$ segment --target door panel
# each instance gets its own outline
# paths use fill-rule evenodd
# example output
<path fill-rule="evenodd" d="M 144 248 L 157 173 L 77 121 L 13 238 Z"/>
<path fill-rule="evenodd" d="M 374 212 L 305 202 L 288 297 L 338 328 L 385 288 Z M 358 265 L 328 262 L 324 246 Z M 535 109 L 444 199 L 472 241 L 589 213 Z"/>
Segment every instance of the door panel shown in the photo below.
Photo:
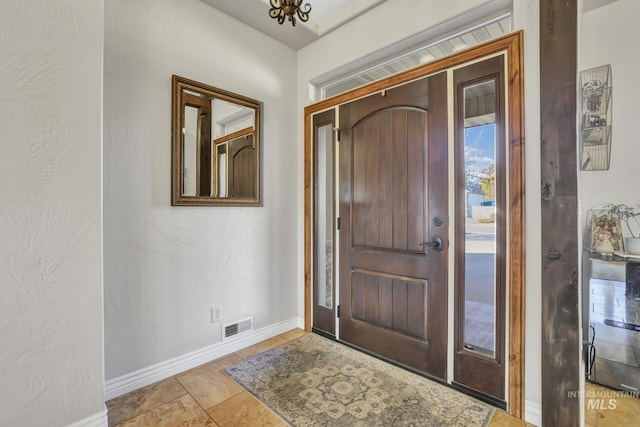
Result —
<path fill-rule="evenodd" d="M 447 235 L 447 132 L 446 75 L 442 73 L 340 106 L 340 196 L 339 215 L 341 220 L 340 243 L 340 339 L 397 362 L 442 379 L 446 376 L 447 286 L 447 245 L 437 250 L 425 244 L 436 234 Z"/>
<path fill-rule="evenodd" d="M 351 314 L 352 318 L 422 339 L 426 339 L 426 318 L 424 310 L 427 300 L 427 281 L 419 280 L 367 271 L 357 270 L 352 272 L 351 286 L 352 290 Z"/>
<path fill-rule="evenodd" d="M 426 131 L 426 112 L 394 107 L 374 114 L 364 119 L 353 128 L 353 194 L 357 197 L 352 205 L 353 237 L 353 246 L 404 251 L 410 250 L 422 252 L 426 204 L 424 198 L 425 175 L 424 154 L 425 134 L 419 134 L 418 130 Z M 407 131 L 415 133 L 403 135 Z"/>

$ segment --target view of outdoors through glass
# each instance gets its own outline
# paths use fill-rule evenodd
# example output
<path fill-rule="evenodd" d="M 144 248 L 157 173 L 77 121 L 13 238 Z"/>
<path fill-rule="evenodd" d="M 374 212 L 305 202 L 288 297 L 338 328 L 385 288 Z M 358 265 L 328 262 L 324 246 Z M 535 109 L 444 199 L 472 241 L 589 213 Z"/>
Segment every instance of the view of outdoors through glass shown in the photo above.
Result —
<path fill-rule="evenodd" d="M 465 88 L 465 117 L 464 150 L 466 213 L 464 228 L 465 232 L 465 271 L 464 278 L 465 311 L 464 348 L 495 357 L 495 339 L 496 321 L 495 317 L 496 281 L 496 146 L 495 105 L 486 105 L 488 99 L 491 104 L 495 104 L 495 82 L 493 80 Z M 476 106 L 480 99 L 484 103 L 483 107 Z"/>

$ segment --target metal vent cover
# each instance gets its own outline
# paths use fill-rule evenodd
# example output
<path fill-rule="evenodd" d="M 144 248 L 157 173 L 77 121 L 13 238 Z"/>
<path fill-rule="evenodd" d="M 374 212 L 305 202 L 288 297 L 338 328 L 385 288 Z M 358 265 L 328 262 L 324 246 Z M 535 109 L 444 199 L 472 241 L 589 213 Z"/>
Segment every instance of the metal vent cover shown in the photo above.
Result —
<path fill-rule="evenodd" d="M 223 341 L 230 338 L 234 337 L 253 330 L 253 316 L 248 317 L 231 322 L 223 324 L 222 327 L 222 337 Z"/>

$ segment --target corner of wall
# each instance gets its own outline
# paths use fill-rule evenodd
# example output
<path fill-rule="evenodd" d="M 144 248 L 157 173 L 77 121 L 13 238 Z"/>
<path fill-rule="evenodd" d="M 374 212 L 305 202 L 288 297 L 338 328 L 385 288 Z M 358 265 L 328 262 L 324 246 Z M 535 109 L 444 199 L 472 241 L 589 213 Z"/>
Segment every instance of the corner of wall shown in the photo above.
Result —
<path fill-rule="evenodd" d="M 250 332 L 226 341 L 214 344 L 182 355 L 109 380 L 105 384 L 105 397 L 107 401 L 185 371 L 225 356 L 239 350 L 297 328 L 300 324 L 304 325 L 304 319 L 293 317 L 286 320 Z"/>
<path fill-rule="evenodd" d="M 104 405 L 103 410 L 95 414 L 83 419 L 73 423 L 68 426 L 70 427 L 108 427 L 108 411 L 106 405 Z"/>

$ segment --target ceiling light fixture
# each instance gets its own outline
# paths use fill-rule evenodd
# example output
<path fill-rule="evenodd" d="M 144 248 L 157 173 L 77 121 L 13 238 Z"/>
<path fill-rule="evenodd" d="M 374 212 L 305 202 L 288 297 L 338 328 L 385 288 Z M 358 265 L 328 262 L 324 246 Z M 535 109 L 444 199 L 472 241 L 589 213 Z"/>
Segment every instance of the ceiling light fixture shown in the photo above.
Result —
<path fill-rule="evenodd" d="M 311 5 L 307 3 L 302 6 L 302 0 L 270 0 L 271 9 L 269 11 L 269 16 L 272 18 L 277 19 L 279 24 L 283 24 L 286 17 L 291 21 L 294 27 L 296 23 L 296 19 L 295 15 L 297 14 L 299 19 L 304 22 L 308 21 L 309 17 L 309 13 L 311 10 Z"/>

